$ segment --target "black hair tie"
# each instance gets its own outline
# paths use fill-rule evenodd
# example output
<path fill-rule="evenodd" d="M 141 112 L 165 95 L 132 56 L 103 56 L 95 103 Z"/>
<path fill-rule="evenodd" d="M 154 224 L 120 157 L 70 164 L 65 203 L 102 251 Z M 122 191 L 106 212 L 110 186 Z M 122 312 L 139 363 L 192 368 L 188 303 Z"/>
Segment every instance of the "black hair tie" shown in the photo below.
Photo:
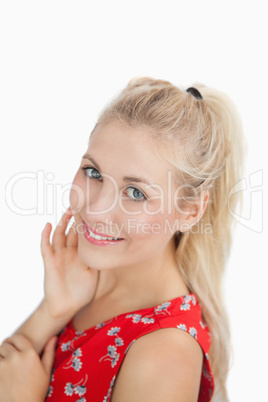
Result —
<path fill-rule="evenodd" d="M 186 92 L 191 93 L 196 99 L 201 100 L 203 99 L 202 95 L 200 93 L 196 88 L 192 87 L 191 87 L 187 89 Z"/>

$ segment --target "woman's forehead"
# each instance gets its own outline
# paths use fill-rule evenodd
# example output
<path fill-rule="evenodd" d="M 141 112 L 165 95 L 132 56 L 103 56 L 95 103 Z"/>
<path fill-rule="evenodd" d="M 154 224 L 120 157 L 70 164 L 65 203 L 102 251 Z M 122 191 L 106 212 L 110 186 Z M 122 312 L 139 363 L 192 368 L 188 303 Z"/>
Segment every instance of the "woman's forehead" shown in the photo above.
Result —
<path fill-rule="evenodd" d="M 153 180 L 161 180 L 166 178 L 169 171 L 175 173 L 175 168 L 164 156 L 160 144 L 155 137 L 151 135 L 150 131 L 143 128 L 134 128 L 118 123 L 113 123 L 98 127 L 92 133 L 88 146 L 87 154 L 90 154 L 99 165 L 102 170 L 115 169 L 129 175 L 133 172 L 141 171 Z"/>

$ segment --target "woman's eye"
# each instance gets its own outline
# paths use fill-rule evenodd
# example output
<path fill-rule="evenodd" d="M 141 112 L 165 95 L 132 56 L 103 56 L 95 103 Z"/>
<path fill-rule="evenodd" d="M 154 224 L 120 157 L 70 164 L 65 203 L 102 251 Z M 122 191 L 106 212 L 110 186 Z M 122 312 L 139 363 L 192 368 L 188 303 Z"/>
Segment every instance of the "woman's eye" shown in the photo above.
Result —
<path fill-rule="evenodd" d="M 137 201 L 145 200 L 146 198 L 144 194 L 139 190 L 133 187 L 130 187 L 126 189 L 126 193 L 132 200 Z"/>
<path fill-rule="evenodd" d="M 102 177 L 98 170 L 94 168 L 90 167 L 85 167 L 81 168 L 83 169 L 86 175 L 94 179 L 101 180 L 102 178 Z"/>

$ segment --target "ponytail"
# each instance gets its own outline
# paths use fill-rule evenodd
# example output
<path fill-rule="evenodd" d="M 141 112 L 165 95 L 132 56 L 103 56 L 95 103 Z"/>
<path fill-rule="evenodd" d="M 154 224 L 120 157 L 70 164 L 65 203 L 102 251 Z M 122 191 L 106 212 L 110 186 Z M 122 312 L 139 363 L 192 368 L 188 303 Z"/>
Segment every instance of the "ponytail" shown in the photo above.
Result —
<path fill-rule="evenodd" d="M 228 195 L 233 186 L 241 179 L 243 163 L 243 144 L 242 127 L 239 116 L 234 106 L 228 97 L 220 92 L 203 86 L 197 86 L 203 97 L 205 106 L 205 115 L 210 116 L 207 125 L 211 127 L 211 143 L 219 144 L 221 149 L 214 152 L 212 151 L 218 147 L 214 146 L 207 150 L 207 158 L 214 167 L 211 171 L 211 179 L 207 174 L 203 187 L 210 190 L 210 201 L 203 216 L 202 220 L 198 222 L 194 230 L 181 234 L 176 253 L 176 257 L 179 269 L 189 289 L 196 294 L 202 307 L 204 318 L 210 330 L 212 342 L 210 352 L 210 362 L 215 381 L 214 401 L 227 401 L 226 380 L 229 368 L 230 352 L 230 335 L 228 321 L 224 306 L 222 290 L 222 282 L 225 266 L 230 252 L 233 221 L 229 208 L 233 211 L 239 206 L 239 196 L 233 196 L 229 199 Z"/>

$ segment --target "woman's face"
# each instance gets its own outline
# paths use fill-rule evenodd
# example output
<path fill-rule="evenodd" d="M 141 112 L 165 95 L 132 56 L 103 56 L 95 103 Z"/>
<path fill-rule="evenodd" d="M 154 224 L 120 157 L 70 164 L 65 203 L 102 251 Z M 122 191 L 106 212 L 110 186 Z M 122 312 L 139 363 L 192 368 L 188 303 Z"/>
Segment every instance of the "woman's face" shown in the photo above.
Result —
<path fill-rule="evenodd" d="M 148 131 L 129 127 L 118 122 L 96 127 L 91 136 L 89 145 L 74 179 L 70 196 L 70 204 L 77 226 L 79 239 L 78 246 L 79 257 L 84 263 L 92 268 L 101 269 L 121 268 L 126 266 L 140 263 L 164 256 L 167 250 L 174 250 L 174 232 L 180 228 L 177 224 L 180 216 L 175 207 L 174 196 L 175 192 L 174 179 L 174 167 L 157 153 L 157 142 L 153 140 Z"/>

